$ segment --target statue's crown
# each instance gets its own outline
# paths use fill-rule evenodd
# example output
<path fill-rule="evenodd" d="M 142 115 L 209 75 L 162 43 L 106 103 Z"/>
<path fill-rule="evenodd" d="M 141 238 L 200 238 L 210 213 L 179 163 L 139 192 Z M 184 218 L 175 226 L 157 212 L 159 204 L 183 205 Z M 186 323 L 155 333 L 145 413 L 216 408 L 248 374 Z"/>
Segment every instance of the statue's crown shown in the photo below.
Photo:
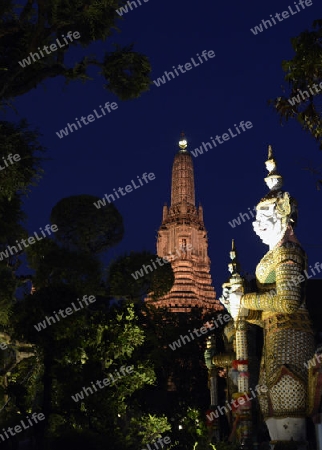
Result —
<path fill-rule="evenodd" d="M 283 177 L 277 172 L 277 164 L 273 154 L 273 150 L 270 144 L 268 147 L 268 157 L 265 163 L 266 168 L 269 172 L 266 178 L 264 178 L 265 182 L 269 189 L 269 192 L 261 199 L 256 208 L 259 209 L 274 204 L 276 205 L 276 212 L 282 219 L 284 223 L 290 223 L 294 227 L 297 221 L 297 202 L 289 193 L 282 190 L 283 182 Z"/>

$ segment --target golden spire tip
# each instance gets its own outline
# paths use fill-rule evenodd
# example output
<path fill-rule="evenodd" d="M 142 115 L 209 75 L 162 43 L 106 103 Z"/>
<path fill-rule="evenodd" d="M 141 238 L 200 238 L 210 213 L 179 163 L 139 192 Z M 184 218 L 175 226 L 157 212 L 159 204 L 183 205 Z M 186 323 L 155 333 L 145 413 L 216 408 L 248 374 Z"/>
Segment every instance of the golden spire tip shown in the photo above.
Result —
<path fill-rule="evenodd" d="M 181 135 L 181 140 L 179 141 L 179 145 L 180 149 L 185 150 L 187 147 L 187 140 L 186 140 L 184 132 L 182 132 Z"/>

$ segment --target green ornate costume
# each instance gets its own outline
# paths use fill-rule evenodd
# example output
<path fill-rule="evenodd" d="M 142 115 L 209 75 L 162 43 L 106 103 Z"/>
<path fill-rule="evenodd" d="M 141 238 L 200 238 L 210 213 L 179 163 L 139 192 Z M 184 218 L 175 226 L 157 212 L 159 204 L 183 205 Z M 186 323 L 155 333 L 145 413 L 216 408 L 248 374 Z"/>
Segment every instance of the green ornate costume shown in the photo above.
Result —
<path fill-rule="evenodd" d="M 281 242 L 264 256 L 256 268 L 256 277 L 258 292 L 246 294 L 241 298 L 241 304 L 249 310 L 247 321 L 261 325 L 264 329 L 264 344 L 261 365 L 260 378 L 259 383 L 268 387 L 268 391 L 259 396 L 260 406 L 265 419 L 269 417 L 303 417 L 307 416 L 308 394 L 308 372 L 304 365 L 312 356 L 314 352 L 314 337 L 305 303 L 303 276 L 303 272 L 306 268 L 306 255 L 296 240 L 290 228 Z"/>
<path fill-rule="evenodd" d="M 265 180 L 270 192 L 256 205 L 256 219 L 253 223 L 254 231 L 265 244 L 269 246 L 269 250 L 256 267 L 257 291 L 245 294 L 241 285 L 231 286 L 228 298 L 229 311 L 236 322 L 245 320 L 264 327 L 264 343 L 262 353 L 259 382 L 262 387 L 259 391 L 259 402 L 271 439 L 271 444 L 294 441 L 298 449 L 306 450 L 306 418 L 312 405 L 309 398 L 313 391 L 306 364 L 314 355 L 314 336 L 305 302 L 305 276 L 307 265 L 307 257 L 293 232 L 297 219 L 297 205 L 295 199 L 280 189 L 283 183 L 281 175 L 278 174 L 271 147 L 269 146 L 268 158 L 265 164 L 269 173 Z"/>

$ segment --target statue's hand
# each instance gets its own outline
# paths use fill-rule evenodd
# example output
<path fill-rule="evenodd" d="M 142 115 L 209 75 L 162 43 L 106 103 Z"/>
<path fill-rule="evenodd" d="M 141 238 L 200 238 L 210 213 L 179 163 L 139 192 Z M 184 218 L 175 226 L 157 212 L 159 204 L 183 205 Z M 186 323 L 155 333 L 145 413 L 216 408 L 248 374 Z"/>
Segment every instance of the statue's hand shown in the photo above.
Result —
<path fill-rule="evenodd" d="M 235 322 L 239 314 L 241 307 L 240 302 L 242 295 L 241 293 L 231 293 L 229 299 L 230 305 L 229 307 L 230 313 Z"/>
<path fill-rule="evenodd" d="M 212 363 L 212 362 L 214 351 L 213 349 L 206 349 L 206 350 L 204 354 L 205 360 L 206 365 L 209 370 L 216 366 Z"/>
<path fill-rule="evenodd" d="M 221 295 L 220 300 L 223 304 L 228 305 L 229 303 L 229 298 L 230 288 L 228 287 L 224 287 L 223 285 L 222 296 Z"/>
<path fill-rule="evenodd" d="M 227 307 L 230 313 L 234 320 L 238 319 L 237 318 L 244 309 L 241 305 L 241 298 L 243 294 L 243 287 L 240 285 L 236 284 L 229 288 L 229 294 L 227 300 L 229 303 Z"/>

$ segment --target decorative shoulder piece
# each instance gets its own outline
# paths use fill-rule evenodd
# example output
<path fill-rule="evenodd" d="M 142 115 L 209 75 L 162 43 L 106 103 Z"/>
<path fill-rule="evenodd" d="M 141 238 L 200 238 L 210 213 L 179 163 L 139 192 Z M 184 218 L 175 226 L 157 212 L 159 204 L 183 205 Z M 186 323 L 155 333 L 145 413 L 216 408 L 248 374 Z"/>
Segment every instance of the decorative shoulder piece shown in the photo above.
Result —
<path fill-rule="evenodd" d="M 278 197 L 276 203 L 276 210 L 278 214 L 282 217 L 286 217 L 287 216 L 291 213 L 291 209 L 290 196 L 288 192 L 279 192 Z"/>
<path fill-rule="evenodd" d="M 278 247 L 274 252 L 274 260 L 276 264 L 282 263 L 282 262 L 291 260 L 299 264 L 304 264 L 304 263 L 306 259 L 305 253 L 303 252 L 302 248 L 297 245 L 295 245 L 291 247 L 282 245 L 283 246 Z"/>

